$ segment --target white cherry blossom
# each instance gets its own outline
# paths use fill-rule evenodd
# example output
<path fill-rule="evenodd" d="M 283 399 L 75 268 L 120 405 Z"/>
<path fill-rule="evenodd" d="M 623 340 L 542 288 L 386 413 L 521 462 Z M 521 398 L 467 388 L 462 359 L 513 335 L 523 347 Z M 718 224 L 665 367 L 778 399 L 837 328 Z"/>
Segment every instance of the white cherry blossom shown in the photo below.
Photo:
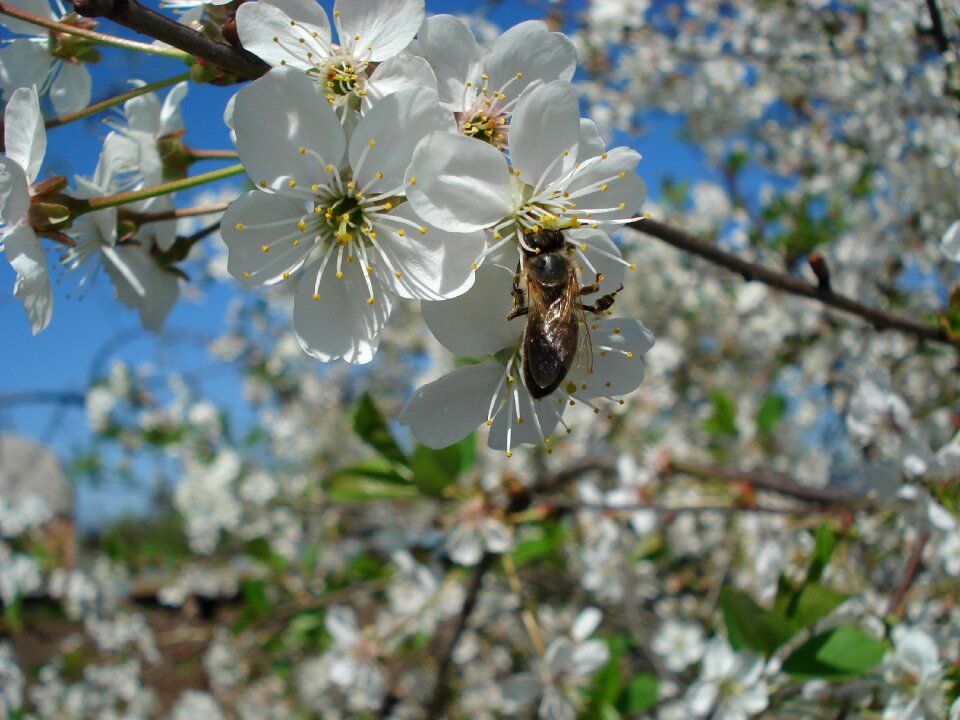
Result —
<path fill-rule="evenodd" d="M 37 179 L 46 149 L 46 136 L 36 88 L 18 88 L 13 92 L 4 114 L 4 135 L 6 156 L 0 156 L 0 244 L 17 275 L 13 293 L 23 304 L 34 335 L 47 327 L 51 319 L 53 300 L 46 256 L 29 222 L 31 187 Z"/>
<path fill-rule="evenodd" d="M 576 64 L 576 50 L 572 42 L 562 33 L 550 32 L 545 23 L 538 21 L 523 22 L 508 29 L 483 51 L 469 27 L 460 19 L 450 15 L 436 15 L 426 19 L 410 49 L 426 59 L 435 72 L 440 103 L 457 113 L 459 130 L 465 135 L 483 140 L 499 147 L 506 147 L 510 113 L 523 91 L 537 83 L 572 79 Z"/>
<path fill-rule="evenodd" d="M 239 155 L 258 188 L 235 201 L 225 214 L 222 232 L 229 250 L 229 272 L 248 284 L 272 284 L 288 278 L 303 267 L 295 295 L 293 319 L 298 341 L 305 352 L 323 361 L 340 358 L 356 364 L 371 361 L 396 296 L 437 300 L 464 293 L 473 283 L 473 272 L 485 242 L 480 234 L 453 234 L 425 225 L 404 201 L 403 175 L 415 144 L 430 130 L 453 132 L 453 119 L 438 105 L 435 91 L 428 88 L 403 90 L 382 100 L 358 124 L 349 140 L 329 104 L 310 89 L 311 80 L 293 68 L 275 69 L 237 93 L 233 114 Z"/>
<path fill-rule="evenodd" d="M 305 72 L 344 121 L 354 114 L 348 111 L 367 110 L 379 99 L 400 89 L 418 87 L 436 87 L 436 81 L 428 63 L 423 58 L 401 53 L 413 39 L 424 18 L 424 0 L 366 0 L 362 2 L 337 0 L 334 5 L 333 20 L 340 44 L 333 44 L 330 24 L 326 14 L 315 0 L 260 0 L 242 5 L 237 12 L 237 29 L 244 47 L 275 67 L 286 66 Z"/>
<path fill-rule="evenodd" d="M 769 704 L 768 687 L 763 677 L 764 664 L 761 658 L 748 651 L 735 652 L 724 638 L 716 637 L 708 644 L 703 660 L 700 677 L 686 692 L 686 707 L 691 716 L 699 718 L 709 716 L 718 720 L 745 720 L 763 711 Z"/>
<path fill-rule="evenodd" d="M 883 714 L 883 720 L 900 720 L 906 718 L 913 720 L 931 720 L 944 717 L 945 707 L 943 671 L 936 642 L 932 636 L 921 628 L 898 625 L 893 631 L 894 650 L 887 664 L 885 679 L 893 691 Z"/>
<path fill-rule="evenodd" d="M 579 402 L 600 411 L 593 401 L 598 398 L 617 398 L 636 389 L 644 378 L 641 358 L 654 344 L 653 336 L 638 320 L 627 318 L 588 319 L 593 348 L 592 369 L 588 363 L 573 368 L 563 383 L 549 396 L 535 401 L 522 382 L 521 351 L 524 324 L 522 319 L 506 320 L 512 305 L 513 272 L 492 264 L 479 269 L 475 286 L 462 296 L 446 302 L 422 302 L 423 316 L 436 339 L 455 354 L 470 356 L 493 355 L 493 359 L 460 368 L 416 390 L 402 410 L 399 419 L 423 444 L 440 449 L 457 441 L 484 423 L 490 428 L 488 445 L 511 454 L 514 446 L 525 443 L 549 442 L 551 433 L 558 424 L 566 427 L 561 418 L 567 406 Z"/>
<path fill-rule="evenodd" d="M 511 241 L 525 249 L 524 234 L 542 227 L 607 229 L 630 221 L 646 198 L 645 184 L 633 169 L 641 157 L 634 151 L 623 147 L 593 155 L 593 134 L 588 134 L 582 144 L 591 151 L 585 156 L 579 152 L 583 135 L 576 92 L 570 84 L 560 80 L 532 87 L 518 101 L 510 127 L 511 140 L 508 158 L 493 146 L 468 137 L 432 132 L 418 145 L 406 175 L 407 194 L 416 212 L 427 221 L 456 233 L 490 229 L 495 243 L 486 251 L 490 254 Z"/>
<path fill-rule="evenodd" d="M 55 41 L 49 32 L 33 24 L 5 15 L 0 15 L 0 25 L 21 36 L 10 43 L 0 47 L 0 89 L 8 101 L 12 96 L 12 92 L 18 88 L 38 87 L 42 95 L 48 92 L 58 114 L 62 115 L 82 109 L 90 103 L 92 83 L 91 76 L 84 63 L 73 58 L 63 59 L 62 55 L 50 52 L 55 48 Z M 55 12 L 47 0 L 13 0 L 10 5 L 52 21 L 61 20 L 66 13 L 58 1 L 59 12 Z"/>

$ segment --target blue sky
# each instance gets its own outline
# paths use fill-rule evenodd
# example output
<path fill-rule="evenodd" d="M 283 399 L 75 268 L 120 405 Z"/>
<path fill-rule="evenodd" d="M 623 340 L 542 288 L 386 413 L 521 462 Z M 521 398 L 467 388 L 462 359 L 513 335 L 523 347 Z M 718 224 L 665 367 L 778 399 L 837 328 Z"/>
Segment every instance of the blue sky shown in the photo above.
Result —
<path fill-rule="evenodd" d="M 89 437 L 82 410 L 78 407 L 4 402 L 10 395 L 27 391 L 82 392 L 92 378 L 105 372 L 114 356 L 133 363 L 149 361 L 160 367 L 188 371 L 210 365 L 194 342 L 182 342 L 182 337 L 214 337 L 224 329 L 224 309 L 239 288 L 228 284 L 205 293 L 201 306 L 183 298 L 170 316 L 164 333 L 157 337 L 140 331 L 137 315 L 114 300 L 111 285 L 102 272 L 78 293 L 76 278 L 55 271 L 55 300 L 52 324 L 38 336 L 32 337 L 19 301 L 12 297 L 14 274 L 7 263 L 0 263 L 0 330 L 4 339 L 0 360 L 0 431 L 26 434 L 49 444 L 65 459 L 83 448 Z M 702 161 L 691 148 L 674 140 L 679 121 L 661 116 L 650 118 L 647 134 L 639 138 L 617 138 L 617 144 L 632 144 L 645 156 L 638 169 L 646 179 L 655 198 L 660 177 L 690 178 L 702 171 Z M 49 131 L 48 150 L 41 176 L 92 174 L 103 139 L 109 130 L 102 116 Z M 94 101 L 124 91 L 126 80 L 132 77 L 150 82 L 184 72 L 182 63 L 105 48 L 103 62 L 94 69 Z M 192 86 L 183 106 L 187 125 L 186 143 L 197 148 L 231 148 L 229 137 L 221 119 L 225 102 L 236 89 Z M 475 12 L 489 7 L 488 18 L 502 27 L 543 15 L 538 2 L 427 1 L 427 12 Z M 113 510 L 142 504 L 144 493 L 138 489 L 109 488 L 95 492 L 81 491 L 81 514 L 97 514 L 104 504 Z M 205 388 L 216 398 L 235 397 L 229 372 L 216 380 L 205 380 Z M 52 267 L 58 254 L 54 245 L 45 241 Z M 583 2 L 567 3 L 574 9 L 583 7 Z M 211 170 L 213 165 L 203 164 L 197 171 Z M 103 31 L 115 30 L 107 23 L 103 23 Z M 333 3 L 320 2 L 329 11 Z"/>

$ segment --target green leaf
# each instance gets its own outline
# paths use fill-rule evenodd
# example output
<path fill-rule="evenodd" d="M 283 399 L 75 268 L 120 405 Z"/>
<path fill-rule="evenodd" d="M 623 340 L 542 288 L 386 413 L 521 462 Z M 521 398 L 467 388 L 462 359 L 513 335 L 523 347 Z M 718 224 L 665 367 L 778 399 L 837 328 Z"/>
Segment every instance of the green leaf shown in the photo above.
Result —
<path fill-rule="evenodd" d="M 362 439 L 384 457 L 396 463 L 407 465 L 408 461 L 406 455 L 400 448 L 390 431 L 385 420 L 369 394 L 364 392 L 359 401 L 354 417 L 354 430 Z"/>
<path fill-rule="evenodd" d="M 328 498 L 335 502 L 346 502 L 407 499 L 418 497 L 419 492 L 416 487 L 402 480 L 398 482 L 391 479 L 381 479 L 356 475 L 347 475 L 338 477 L 329 482 L 328 493 Z"/>
<path fill-rule="evenodd" d="M 659 680 L 656 676 L 646 673 L 641 673 L 632 678 L 623 692 L 618 703 L 618 709 L 624 714 L 631 717 L 644 711 L 654 706 L 658 700 Z"/>
<path fill-rule="evenodd" d="M 736 423 L 736 404 L 731 395 L 723 389 L 716 388 L 710 391 L 709 400 L 713 408 L 713 414 L 703 422 L 703 428 L 713 436 L 735 438 L 738 434 Z"/>
<path fill-rule="evenodd" d="M 785 659 L 782 666 L 783 671 L 797 678 L 804 679 L 812 678 L 845 679 L 859 676 L 869 671 L 881 661 L 889 647 L 885 641 L 874 639 L 853 626 L 843 626 L 815 636 L 806 641 Z"/>
<path fill-rule="evenodd" d="M 759 606 L 746 594 L 727 585 L 721 593 L 720 604 L 730 643 L 734 649 L 749 648 L 764 655 L 769 655 L 778 647 L 788 640 L 794 633 L 788 622 L 783 618 Z"/>
<path fill-rule="evenodd" d="M 621 636 L 612 636 L 607 639 L 609 651 L 609 658 L 607 663 L 594 675 L 589 694 L 588 717 L 598 717 L 604 706 L 612 707 L 621 692 L 621 681 L 620 660 L 626 648 L 626 640 Z"/>
<path fill-rule="evenodd" d="M 441 497 L 444 489 L 455 482 L 457 477 L 471 467 L 475 457 L 475 438 L 472 433 L 456 444 L 437 450 L 419 444 L 410 459 L 410 466 L 413 472 L 413 482 L 420 490 L 422 494 L 434 497 Z"/>
<path fill-rule="evenodd" d="M 512 555 L 515 565 L 519 567 L 535 561 L 550 557 L 560 557 L 564 534 L 562 527 L 557 522 L 548 522 L 537 528 L 539 535 L 523 540 L 517 544 Z"/>
<path fill-rule="evenodd" d="M 960 286 L 956 286 L 951 291 L 949 297 L 947 306 L 940 318 L 940 323 L 944 330 L 951 339 L 960 339 Z"/>
<path fill-rule="evenodd" d="M 806 583 L 814 583 L 819 581 L 825 568 L 829 562 L 836 545 L 836 536 L 831 526 L 826 523 L 821 523 L 818 527 L 815 534 L 815 546 L 813 555 L 809 569 L 807 574 Z"/>
<path fill-rule="evenodd" d="M 783 417 L 787 407 L 787 402 L 782 396 L 774 394 L 765 395 L 756 414 L 756 423 L 758 431 L 765 434 L 769 434 L 778 421 Z"/>
<path fill-rule="evenodd" d="M 823 585 L 814 583 L 801 586 L 799 590 L 791 593 L 779 593 L 772 612 L 782 618 L 787 625 L 793 630 L 791 636 L 815 623 L 826 616 L 845 600 L 848 596 Z"/>

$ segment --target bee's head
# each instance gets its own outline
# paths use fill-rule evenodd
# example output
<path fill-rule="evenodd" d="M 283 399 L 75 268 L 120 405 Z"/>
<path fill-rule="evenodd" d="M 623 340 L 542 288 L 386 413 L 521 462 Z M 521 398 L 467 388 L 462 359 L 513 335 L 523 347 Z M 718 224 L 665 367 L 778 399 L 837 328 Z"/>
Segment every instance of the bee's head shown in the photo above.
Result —
<path fill-rule="evenodd" d="M 561 230 L 542 228 L 535 232 L 527 233 L 524 238 L 527 244 L 536 252 L 543 253 L 557 252 L 563 248 L 565 244 L 565 239 Z"/>

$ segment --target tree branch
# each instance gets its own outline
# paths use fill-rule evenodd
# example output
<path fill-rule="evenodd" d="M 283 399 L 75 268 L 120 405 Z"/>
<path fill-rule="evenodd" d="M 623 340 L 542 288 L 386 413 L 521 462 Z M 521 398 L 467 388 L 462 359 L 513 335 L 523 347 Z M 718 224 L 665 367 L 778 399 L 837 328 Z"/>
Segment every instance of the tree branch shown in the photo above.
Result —
<path fill-rule="evenodd" d="M 492 566 L 495 556 L 489 552 L 484 554 L 479 563 L 475 566 L 469 586 L 451 638 L 445 650 L 441 655 L 437 667 L 434 693 L 427 712 L 427 719 L 432 720 L 439 720 L 445 717 L 445 709 L 450 691 L 450 686 L 447 676 L 453 660 L 453 655 L 457 645 L 465 630 L 470 617 L 474 609 L 482 586 L 483 578 Z"/>
<path fill-rule="evenodd" d="M 945 344 L 960 349 L 960 338 L 951 338 L 943 328 L 923 323 L 869 306 L 844 295 L 834 292 L 827 287 L 816 287 L 803 280 L 744 259 L 723 250 L 711 243 L 671 226 L 648 218 L 631 223 L 628 227 L 661 240 L 681 250 L 696 255 L 742 276 L 749 281 L 756 281 L 792 294 L 816 300 L 826 305 L 863 318 L 878 330 L 895 330 L 923 340 Z"/>
<path fill-rule="evenodd" d="M 926 532 L 917 538 L 910 556 L 905 566 L 903 577 L 891 598 L 888 607 L 887 614 L 899 614 L 906 594 L 920 568 L 923 550 L 930 538 L 930 533 Z"/>
<path fill-rule="evenodd" d="M 83 17 L 103 17 L 172 46 L 210 63 L 242 79 L 255 79 L 265 74 L 271 68 L 264 61 L 245 50 L 237 50 L 228 45 L 213 40 L 192 29 L 154 11 L 135 0 L 70 0 L 74 10 Z"/>
<path fill-rule="evenodd" d="M 936 0 L 926 0 L 926 3 L 930 17 L 932 26 L 932 35 L 937 45 L 938 51 L 942 54 L 947 52 L 949 48 L 949 41 L 946 35 L 941 14 L 936 2 Z"/>

